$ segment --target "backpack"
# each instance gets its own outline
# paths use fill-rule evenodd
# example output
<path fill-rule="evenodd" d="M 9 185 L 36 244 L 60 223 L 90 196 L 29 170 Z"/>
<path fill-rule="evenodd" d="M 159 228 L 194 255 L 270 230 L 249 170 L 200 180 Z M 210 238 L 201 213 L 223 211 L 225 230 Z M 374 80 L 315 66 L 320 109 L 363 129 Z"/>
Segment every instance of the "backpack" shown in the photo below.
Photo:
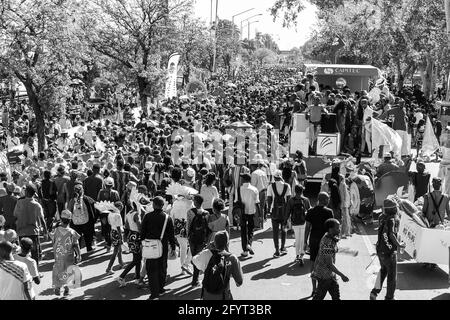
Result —
<path fill-rule="evenodd" d="M 291 221 L 293 225 L 304 225 L 306 221 L 306 210 L 305 206 L 304 199 L 293 199 L 293 204 L 292 208 Z"/>
<path fill-rule="evenodd" d="M 276 187 L 276 183 L 272 183 L 272 187 L 274 195 L 273 206 L 272 215 L 272 219 L 281 220 L 285 219 L 285 206 L 286 202 L 285 200 L 285 196 L 288 187 L 285 183 L 284 188 L 282 194 L 278 194 L 277 188 Z"/>
<path fill-rule="evenodd" d="M 218 252 L 216 251 L 212 251 L 213 254 L 209 261 L 206 269 L 204 274 L 204 278 L 202 284 L 204 290 L 211 294 L 223 294 L 223 300 L 225 300 L 225 292 L 227 287 L 226 270 L 226 257 Z"/>
<path fill-rule="evenodd" d="M 208 224 L 205 216 L 203 213 L 199 214 L 197 209 L 193 207 L 192 211 L 196 214 L 195 215 L 190 225 L 189 232 L 189 241 L 197 245 L 201 245 L 205 243 L 207 239 L 208 233 Z"/>
<path fill-rule="evenodd" d="M 74 203 L 72 221 L 74 225 L 83 225 L 89 222 L 89 215 L 88 208 L 85 209 L 87 210 L 83 210 L 83 205 L 84 200 L 81 200 L 80 207 L 81 205 L 81 209 L 78 209 L 77 206 L 78 206 L 77 203 Z"/>

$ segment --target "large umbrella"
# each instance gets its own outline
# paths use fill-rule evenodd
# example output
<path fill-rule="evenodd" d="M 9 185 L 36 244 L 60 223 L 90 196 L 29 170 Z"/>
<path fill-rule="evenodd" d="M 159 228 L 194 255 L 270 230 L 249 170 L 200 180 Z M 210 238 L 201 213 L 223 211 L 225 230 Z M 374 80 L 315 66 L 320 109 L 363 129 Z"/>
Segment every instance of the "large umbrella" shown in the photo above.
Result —
<path fill-rule="evenodd" d="M 245 121 L 238 121 L 229 125 L 229 127 L 239 129 L 251 129 L 254 127 Z"/>

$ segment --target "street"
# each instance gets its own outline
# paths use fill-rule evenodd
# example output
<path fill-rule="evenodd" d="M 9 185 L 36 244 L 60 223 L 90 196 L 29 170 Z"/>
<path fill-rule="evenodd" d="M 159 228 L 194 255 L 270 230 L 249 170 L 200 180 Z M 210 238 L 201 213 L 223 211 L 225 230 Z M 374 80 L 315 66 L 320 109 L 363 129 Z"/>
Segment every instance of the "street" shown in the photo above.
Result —
<path fill-rule="evenodd" d="M 256 256 L 240 259 L 244 275 L 244 284 L 238 289 L 231 280 L 232 293 L 236 300 L 301 300 L 311 299 L 312 286 L 309 274 L 310 267 L 309 256 L 305 255 L 305 264 L 302 268 L 295 263 L 294 242 L 294 233 L 288 233 L 287 244 L 288 254 L 276 259 L 272 258 L 274 251 L 271 224 L 267 221 L 264 229 L 255 233 L 253 248 Z M 377 239 L 376 223 L 373 225 L 358 225 L 358 233 L 349 238 L 339 242 L 339 246 L 342 250 L 337 256 L 337 267 L 351 280 L 347 283 L 340 282 L 341 300 L 368 300 L 370 292 L 374 284 L 379 266 L 374 247 Z M 80 300 L 146 300 L 149 295 L 148 289 L 139 289 L 132 282 L 134 275 L 132 270 L 126 279 L 130 283 L 124 288 L 119 288 L 115 278 L 119 276 L 117 259 L 114 269 L 115 273 L 112 277 L 105 274 L 110 255 L 100 242 L 95 252 L 89 256 L 83 255 L 83 261 L 80 266 L 83 274 L 83 288 L 73 290 L 69 299 Z M 448 273 L 448 266 L 444 265 L 434 270 L 427 269 L 411 260 L 406 254 L 399 256 L 396 300 L 450 300 Z M 179 260 L 168 261 L 169 284 L 165 287 L 170 290 L 160 300 L 192 300 L 200 298 L 201 288 L 192 289 L 190 275 L 182 275 Z M 45 256 L 39 267 L 44 276 L 40 285 L 35 287 L 37 300 L 62 299 L 53 294 L 51 283 L 53 260 L 52 250 L 48 242 L 44 247 Z M 238 256 L 241 251 L 240 234 L 237 230 L 231 234 L 230 251 Z M 426 165 L 432 176 L 436 175 L 439 167 L 438 163 L 430 163 Z M 345 253 L 345 249 L 358 250 L 356 257 L 349 253 Z M 124 255 L 124 262 L 131 262 L 131 255 Z M 383 299 L 385 292 L 384 289 L 378 298 Z"/>

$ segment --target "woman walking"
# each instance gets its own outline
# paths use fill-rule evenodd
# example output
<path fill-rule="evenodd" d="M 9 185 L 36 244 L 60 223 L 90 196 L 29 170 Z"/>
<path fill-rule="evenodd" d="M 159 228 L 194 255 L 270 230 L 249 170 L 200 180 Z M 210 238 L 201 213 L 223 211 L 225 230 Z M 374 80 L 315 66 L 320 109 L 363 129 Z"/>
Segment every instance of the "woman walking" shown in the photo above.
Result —
<path fill-rule="evenodd" d="M 69 227 L 69 225 L 72 219 L 72 213 L 67 210 L 63 210 L 61 214 L 61 220 L 60 224 L 50 236 L 53 242 L 53 247 L 55 258 L 55 262 L 53 268 L 52 276 L 54 291 L 55 295 L 59 296 L 62 287 L 64 287 L 64 296 L 69 296 L 69 289 L 67 281 L 69 278 L 68 269 L 81 261 L 81 256 L 79 242 L 80 235 L 76 231 Z"/>

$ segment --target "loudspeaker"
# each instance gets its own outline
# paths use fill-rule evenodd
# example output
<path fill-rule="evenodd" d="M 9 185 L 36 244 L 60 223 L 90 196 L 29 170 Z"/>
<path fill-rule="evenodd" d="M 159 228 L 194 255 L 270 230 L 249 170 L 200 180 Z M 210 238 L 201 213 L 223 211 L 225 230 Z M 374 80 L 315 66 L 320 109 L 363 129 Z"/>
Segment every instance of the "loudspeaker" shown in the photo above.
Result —
<path fill-rule="evenodd" d="M 336 114 L 332 113 L 328 114 L 322 114 L 321 121 L 321 133 L 327 134 L 331 134 L 338 133 L 339 131 L 337 127 L 337 118 Z"/>

